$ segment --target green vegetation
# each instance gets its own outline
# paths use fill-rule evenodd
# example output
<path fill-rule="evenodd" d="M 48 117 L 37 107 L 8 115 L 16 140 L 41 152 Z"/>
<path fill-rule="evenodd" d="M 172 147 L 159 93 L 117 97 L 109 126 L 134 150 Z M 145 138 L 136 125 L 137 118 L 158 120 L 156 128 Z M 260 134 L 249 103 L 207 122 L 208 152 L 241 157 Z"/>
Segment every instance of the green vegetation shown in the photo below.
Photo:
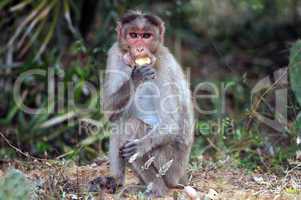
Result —
<path fill-rule="evenodd" d="M 1 177 L 0 182 L 0 199 L 11 200 L 19 200 L 30 199 L 34 197 L 34 185 L 31 181 L 27 179 L 23 173 L 17 170 L 12 169 L 7 173 L 5 177 Z"/>
<path fill-rule="evenodd" d="M 216 111 L 210 114 L 196 111 L 195 143 L 192 154 L 192 161 L 197 160 L 202 154 L 216 160 L 224 159 L 229 156 L 239 166 L 247 169 L 269 171 L 270 169 L 280 172 L 284 168 L 290 167 L 289 160 L 294 159 L 297 149 L 296 138 L 301 129 L 301 116 L 297 117 L 300 111 L 301 95 L 300 39 L 300 2 L 296 0 L 282 1 L 261 0 L 185 1 L 180 0 L 167 2 L 134 0 L 128 1 L 101 1 L 41 0 L 37 1 L 29 0 L 16 1 L 2 0 L 0 4 L 0 130 L 2 134 L 0 141 L 0 159 L 26 158 L 26 155 L 41 158 L 65 158 L 88 162 L 107 152 L 108 138 L 110 133 L 108 124 L 101 113 L 101 90 L 102 86 L 100 70 L 105 68 L 106 53 L 115 38 L 115 23 L 119 16 L 131 8 L 138 8 L 156 13 L 166 21 L 166 44 L 185 68 L 191 70 L 191 89 L 194 90 L 198 84 L 206 81 L 216 86 L 218 98 L 196 99 L 195 106 L 202 110 Z M 288 95 L 286 108 L 288 121 L 282 122 L 286 117 L 275 108 L 275 98 L 281 96 L 281 89 L 285 88 Z M 289 65 L 289 77 L 282 73 L 291 82 L 286 85 L 277 81 L 276 71 Z M 272 82 L 259 92 L 251 93 L 255 85 L 266 77 Z M 257 114 L 276 120 L 278 129 L 274 129 L 257 118 Z M 22 81 L 18 98 L 13 92 L 17 81 Z M 24 111 L 21 103 L 37 111 L 34 115 Z M 215 93 L 212 89 L 200 91 L 200 94 Z M 13 146 L 22 151 L 23 155 L 11 147 Z"/>

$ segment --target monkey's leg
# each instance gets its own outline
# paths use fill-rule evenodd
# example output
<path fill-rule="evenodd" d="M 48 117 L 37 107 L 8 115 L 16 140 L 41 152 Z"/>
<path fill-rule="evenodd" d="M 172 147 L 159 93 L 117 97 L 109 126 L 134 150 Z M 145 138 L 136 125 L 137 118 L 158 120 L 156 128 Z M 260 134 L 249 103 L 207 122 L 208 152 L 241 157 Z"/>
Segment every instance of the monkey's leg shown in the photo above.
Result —
<path fill-rule="evenodd" d="M 178 188 L 180 183 L 181 184 L 186 185 L 185 181 L 186 175 L 186 173 L 185 173 L 189 158 L 189 154 L 187 149 L 178 149 L 178 148 L 171 145 L 170 145 L 165 146 L 160 148 L 162 149 L 158 149 L 151 153 L 156 157 L 154 158 L 156 158 L 153 163 L 153 164 L 158 171 L 163 168 L 162 167 L 162 166 L 166 166 L 166 164 L 171 162 L 171 164 L 167 170 L 164 174 L 161 174 L 168 188 Z"/>
<path fill-rule="evenodd" d="M 114 134 L 114 132 L 110 139 L 109 152 L 110 164 L 110 168 L 112 176 L 115 178 L 118 185 L 121 186 L 124 184 L 125 178 L 125 163 L 123 159 L 121 157 L 119 153 L 120 139 L 119 140 L 120 136 L 118 134 Z"/>
<path fill-rule="evenodd" d="M 162 177 L 158 175 L 158 172 L 151 164 L 147 169 L 144 167 L 147 160 L 148 159 L 142 158 L 140 158 L 136 160 L 131 164 L 131 167 L 133 170 L 143 182 L 145 185 L 150 187 L 150 191 L 148 191 L 148 195 L 156 197 L 161 197 L 165 195 L 168 191 L 168 189 Z"/>
<path fill-rule="evenodd" d="M 145 164 L 148 160 L 148 158 L 147 154 L 142 157 L 139 157 L 134 160 L 129 166 L 131 167 L 134 172 L 139 178 L 146 186 L 152 183 L 152 187 L 150 190 L 150 196 L 157 196 L 155 197 L 163 196 L 167 193 L 168 189 L 165 184 L 163 179 L 159 176 L 157 176 L 158 174 L 157 170 L 151 164 L 146 170 L 145 165 Z M 130 139 L 137 139 L 141 138 L 147 134 L 149 130 L 149 127 L 145 123 L 138 119 L 134 118 L 130 118 L 127 122 L 124 130 L 126 133 L 126 135 L 130 135 L 133 137 Z"/>

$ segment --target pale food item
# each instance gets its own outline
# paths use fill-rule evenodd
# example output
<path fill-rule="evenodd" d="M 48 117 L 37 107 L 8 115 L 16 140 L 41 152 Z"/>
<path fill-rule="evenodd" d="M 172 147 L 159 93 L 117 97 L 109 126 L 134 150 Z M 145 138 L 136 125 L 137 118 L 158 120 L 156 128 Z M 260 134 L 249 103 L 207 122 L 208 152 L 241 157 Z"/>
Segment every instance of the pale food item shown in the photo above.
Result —
<path fill-rule="evenodd" d="M 136 59 L 135 60 L 135 64 L 137 64 L 139 66 L 147 65 L 151 64 L 151 59 L 148 57 L 141 57 Z"/>

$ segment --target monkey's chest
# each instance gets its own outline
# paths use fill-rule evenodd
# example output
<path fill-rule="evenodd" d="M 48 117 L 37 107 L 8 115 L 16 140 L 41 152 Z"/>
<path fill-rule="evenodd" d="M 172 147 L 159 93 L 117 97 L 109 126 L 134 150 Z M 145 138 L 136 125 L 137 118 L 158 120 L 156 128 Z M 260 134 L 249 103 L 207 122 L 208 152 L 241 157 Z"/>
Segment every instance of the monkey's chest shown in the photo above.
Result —
<path fill-rule="evenodd" d="M 160 123 L 160 118 L 158 110 L 159 110 L 160 103 L 160 91 L 158 87 L 155 83 L 151 81 L 147 81 L 139 85 L 136 90 L 133 98 L 131 106 L 132 112 L 133 117 L 137 118 L 141 120 L 145 123 L 151 126 L 155 126 Z"/>

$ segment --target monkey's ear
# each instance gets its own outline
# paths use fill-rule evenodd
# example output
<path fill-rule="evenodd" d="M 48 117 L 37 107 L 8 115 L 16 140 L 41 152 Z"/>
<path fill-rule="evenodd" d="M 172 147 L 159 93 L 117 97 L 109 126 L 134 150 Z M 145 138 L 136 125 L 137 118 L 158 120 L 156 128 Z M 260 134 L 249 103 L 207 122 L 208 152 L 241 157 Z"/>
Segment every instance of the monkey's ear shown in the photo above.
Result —
<path fill-rule="evenodd" d="M 117 35 L 117 39 L 120 40 L 121 38 L 121 31 L 122 27 L 121 22 L 117 22 L 117 25 L 115 30 L 116 30 Z"/>
<path fill-rule="evenodd" d="M 165 25 L 163 21 L 162 20 L 159 26 L 160 34 L 160 40 L 162 44 L 164 43 L 165 29 Z"/>

